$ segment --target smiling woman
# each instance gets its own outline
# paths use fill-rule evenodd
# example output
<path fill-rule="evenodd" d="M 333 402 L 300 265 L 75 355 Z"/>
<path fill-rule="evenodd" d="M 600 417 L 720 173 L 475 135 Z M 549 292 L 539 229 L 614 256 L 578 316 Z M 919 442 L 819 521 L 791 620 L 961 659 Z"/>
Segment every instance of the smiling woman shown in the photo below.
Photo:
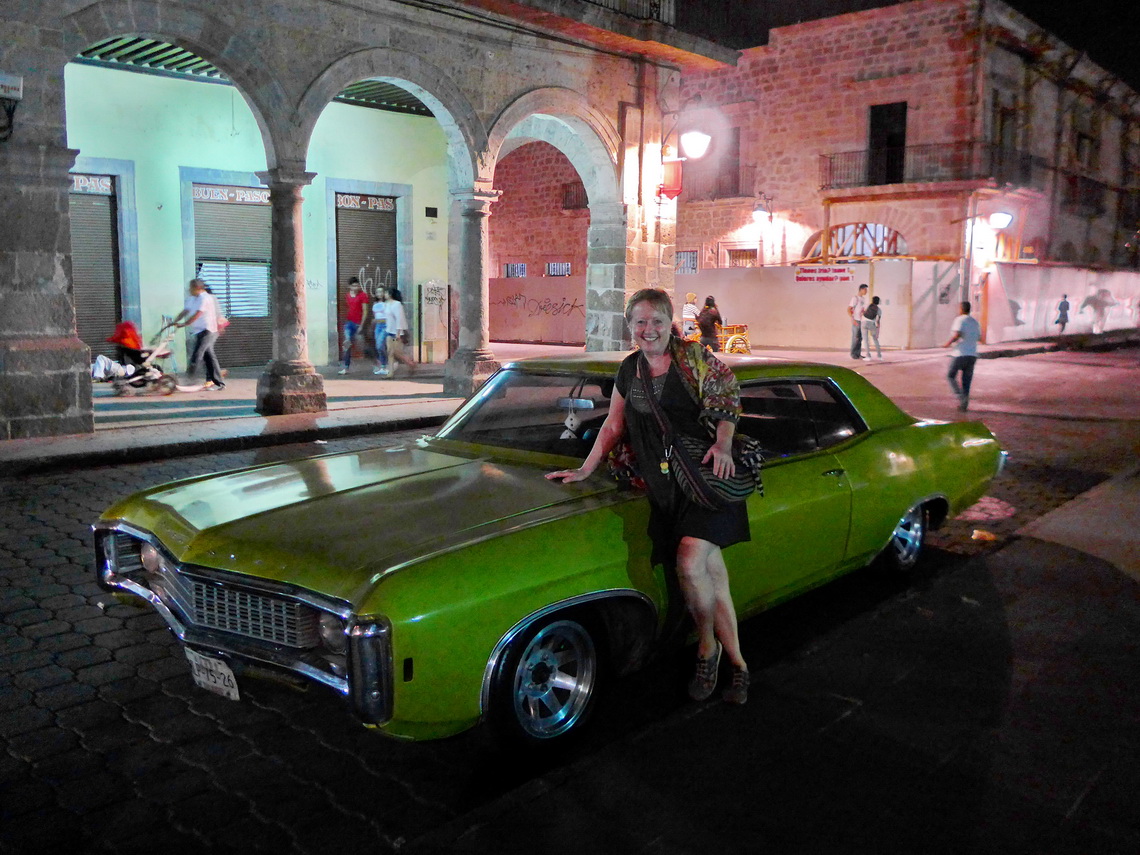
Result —
<path fill-rule="evenodd" d="M 732 663 L 732 684 L 724 693 L 725 700 L 742 705 L 746 700 L 750 674 L 740 649 L 735 613 L 721 549 L 751 539 L 744 502 L 730 502 L 714 508 L 701 506 L 682 489 L 680 458 L 674 459 L 674 436 L 704 442 L 707 448 L 699 462 L 711 465 L 713 476 L 727 480 L 734 475 L 733 440 L 741 409 L 737 381 L 731 371 L 700 344 L 685 341 L 672 335 L 673 306 L 667 294 L 659 289 L 644 289 L 635 293 L 627 303 L 626 318 L 638 351 L 626 358 L 617 372 L 615 392 L 608 415 L 591 452 L 579 469 L 553 472 L 546 477 L 569 483 L 587 478 L 618 445 L 626 442 L 636 475 L 648 486 L 651 510 L 649 529 L 657 559 L 675 571 L 697 631 L 697 666 L 688 691 L 693 700 L 705 700 L 715 689 L 722 650 Z"/>

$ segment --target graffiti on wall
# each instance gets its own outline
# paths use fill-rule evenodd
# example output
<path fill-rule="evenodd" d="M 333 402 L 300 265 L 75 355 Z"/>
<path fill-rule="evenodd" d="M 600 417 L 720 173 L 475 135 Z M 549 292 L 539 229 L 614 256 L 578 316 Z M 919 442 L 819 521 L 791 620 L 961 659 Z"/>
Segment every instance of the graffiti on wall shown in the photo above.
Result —
<path fill-rule="evenodd" d="M 490 280 L 489 320 L 492 340 L 562 344 L 584 344 L 586 326 L 585 275 L 565 277 L 496 278 Z"/>

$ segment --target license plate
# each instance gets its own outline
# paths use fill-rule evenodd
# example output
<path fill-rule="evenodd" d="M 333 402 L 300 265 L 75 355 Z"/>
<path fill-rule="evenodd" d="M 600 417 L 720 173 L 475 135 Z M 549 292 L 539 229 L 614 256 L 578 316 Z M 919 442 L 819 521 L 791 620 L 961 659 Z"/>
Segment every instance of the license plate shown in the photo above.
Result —
<path fill-rule="evenodd" d="M 235 701 L 239 700 L 239 694 L 236 680 L 230 667 L 222 660 L 201 654 L 189 649 L 185 649 L 185 654 L 191 665 L 191 673 L 194 681 L 197 686 Z"/>

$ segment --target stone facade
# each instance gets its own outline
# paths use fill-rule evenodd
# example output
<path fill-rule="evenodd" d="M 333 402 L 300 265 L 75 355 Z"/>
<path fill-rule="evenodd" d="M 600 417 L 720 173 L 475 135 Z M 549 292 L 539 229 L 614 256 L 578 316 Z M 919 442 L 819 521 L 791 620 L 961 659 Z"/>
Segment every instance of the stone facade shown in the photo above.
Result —
<path fill-rule="evenodd" d="M 240 91 L 262 131 L 273 210 L 274 355 L 259 388 L 259 411 L 267 413 L 320 410 L 325 405 L 319 377 L 309 362 L 304 314 L 304 264 L 296 193 L 306 184 L 306 144 L 323 107 L 350 83 L 375 77 L 409 90 L 432 110 L 448 141 L 448 181 L 453 199 L 449 227 L 449 276 L 460 307 L 458 342 L 446 372 L 449 391 L 468 392 L 495 365 L 487 339 L 487 216 L 492 216 L 496 161 L 526 142 L 544 142 L 560 150 L 584 182 L 591 204 L 588 259 L 590 347 L 619 347 L 627 263 L 660 263 L 659 235 L 631 226 L 647 219 L 642 208 L 659 178 L 650 149 L 659 150 L 662 125 L 659 90 L 669 73 L 690 60 L 707 66 L 734 61 L 736 54 L 656 22 L 647 30 L 623 25 L 615 32 L 577 26 L 572 11 L 536 22 L 509 18 L 510 8 L 481 11 L 478 3 L 423 4 L 375 0 L 353 7 L 317 0 L 258 0 L 225 6 L 168 0 L 106 0 L 48 3 L 40 1 L 4 6 L 0 19 L 7 37 L 0 46 L 0 71 L 23 76 L 24 94 L 12 140 L 0 144 L 0 202 L 6 227 L 0 241 L 0 387 L 4 408 L 3 437 L 91 430 L 88 354 L 75 336 L 70 296 L 67 173 L 77 153 L 66 148 L 63 68 L 84 47 L 113 36 L 144 35 L 184 47 L 218 67 Z"/>
<path fill-rule="evenodd" d="M 586 271 L 588 230 L 590 222 L 589 208 L 565 208 L 564 187 L 584 198 L 585 191 L 580 178 L 567 158 L 548 143 L 530 143 L 515 150 L 500 161 L 495 171 L 495 185 L 502 193 L 494 207 L 490 233 L 490 252 L 493 276 L 504 276 L 504 265 L 511 263 L 526 263 L 528 276 L 542 276 L 547 262 L 569 262 L 573 276 Z"/>
<path fill-rule="evenodd" d="M 879 224 L 901 235 L 900 254 L 931 260 L 962 258 L 970 232 L 969 220 L 1002 208 L 1015 214 L 1017 224 L 1001 236 L 999 254 L 1009 260 L 1135 265 L 1122 250 L 1127 233 L 1137 227 L 1140 154 L 1140 110 L 1135 92 L 998 0 L 920 0 L 774 29 L 767 45 L 744 51 L 738 66 L 684 74 L 682 99 L 700 98 L 699 121 L 721 129 L 740 129 L 740 192 L 697 202 L 687 193 L 680 197 L 677 249 L 698 252 L 700 267 L 724 267 L 730 249 L 755 247 L 763 264 L 790 264 L 812 254 L 824 231 L 855 223 Z M 905 167 L 900 150 L 898 177 L 875 179 L 866 171 L 875 146 L 872 107 L 905 103 Z M 757 225 L 750 214 L 761 194 L 771 198 L 772 218 Z"/>

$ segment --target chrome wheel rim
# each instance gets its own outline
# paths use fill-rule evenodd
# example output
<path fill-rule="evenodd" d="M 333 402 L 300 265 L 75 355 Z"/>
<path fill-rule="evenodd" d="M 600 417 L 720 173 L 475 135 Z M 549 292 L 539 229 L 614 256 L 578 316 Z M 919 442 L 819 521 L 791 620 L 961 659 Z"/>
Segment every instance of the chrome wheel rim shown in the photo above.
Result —
<path fill-rule="evenodd" d="M 572 621 L 557 621 L 543 628 L 528 643 L 516 667 L 513 684 L 513 703 L 516 718 L 524 733 L 536 738 L 550 738 L 563 734 L 572 728 L 583 715 L 591 698 L 597 674 L 597 658 L 593 641 L 582 626 Z"/>
<path fill-rule="evenodd" d="M 908 569 L 916 563 L 923 544 L 925 530 L 924 515 L 923 510 L 919 507 L 910 510 L 900 519 L 891 537 L 891 548 L 898 567 L 902 569 Z"/>

